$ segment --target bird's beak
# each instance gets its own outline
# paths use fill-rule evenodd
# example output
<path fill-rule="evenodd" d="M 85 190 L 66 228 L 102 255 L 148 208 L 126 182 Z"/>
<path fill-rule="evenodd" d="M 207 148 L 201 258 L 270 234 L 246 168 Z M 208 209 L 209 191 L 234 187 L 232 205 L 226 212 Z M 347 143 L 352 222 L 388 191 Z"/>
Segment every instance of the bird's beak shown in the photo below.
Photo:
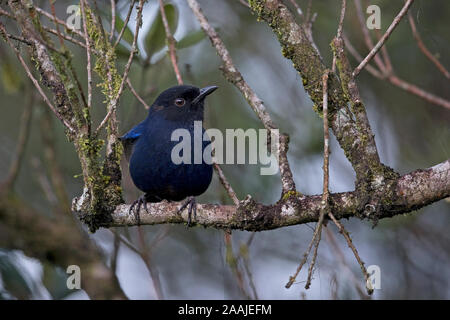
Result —
<path fill-rule="evenodd" d="M 207 86 L 209 87 L 205 87 L 201 89 L 200 90 L 200 94 L 193 100 L 193 104 L 195 104 L 199 102 L 205 98 L 208 95 L 215 91 L 218 87 L 216 86 Z"/>

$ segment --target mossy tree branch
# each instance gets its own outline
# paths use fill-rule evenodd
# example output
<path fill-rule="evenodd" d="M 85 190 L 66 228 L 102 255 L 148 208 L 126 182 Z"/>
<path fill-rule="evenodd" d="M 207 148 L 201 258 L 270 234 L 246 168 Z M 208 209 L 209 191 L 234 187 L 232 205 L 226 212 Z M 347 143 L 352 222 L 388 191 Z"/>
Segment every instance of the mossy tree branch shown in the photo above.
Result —
<path fill-rule="evenodd" d="M 349 89 L 350 79 L 342 79 L 347 73 L 340 73 L 342 83 L 336 74 L 331 73 L 329 83 L 329 106 L 330 110 L 329 119 L 332 130 L 345 154 L 355 170 L 357 177 L 357 187 L 364 180 L 372 180 L 379 176 L 385 176 L 391 174 L 391 170 L 387 170 L 380 162 L 375 141 L 366 116 L 364 106 L 359 96 L 355 99 L 354 91 Z M 281 46 L 283 55 L 292 61 L 294 67 L 302 77 L 303 85 L 313 102 L 315 110 L 322 116 L 322 76 L 327 68 L 323 62 L 313 43 L 309 40 L 303 26 L 297 24 L 294 17 L 287 7 L 280 0 L 252 0 L 248 2 L 252 10 L 260 19 L 266 21 L 277 36 Z M 342 72 L 347 68 L 342 67 L 342 59 L 337 61 L 338 66 Z M 348 102 L 353 106 L 352 112 L 347 108 Z"/>
<path fill-rule="evenodd" d="M 30 54 L 40 74 L 42 83 L 52 92 L 54 102 L 60 117 L 71 125 L 75 130 L 66 130 L 67 137 L 75 146 L 81 164 L 85 186 L 83 194 L 76 203 L 86 214 L 83 218 L 92 231 L 97 228 L 96 221 L 108 219 L 109 215 L 117 205 L 123 202 L 120 184 L 121 175 L 119 166 L 121 151 L 119 144 L 108 140 L 106 160 L 102 160 L 101 150 L 104 144 L 103 140 L 91 134 L 91 119 L 90 110 L 82 104 L 79 98 L 80 92 L 75 91 L 79 88 L 70 70 L 74 70 L 71 63 L 72 55 L 68 50 L 55 50 L 52 42 L 42 27 L 37 12 L 31 4 L 23 0 L 9 0 L 8 4 L 13 12 L 19 28 L 22 32 L 22 36 L 30 41 Z M 114 75 L 103 80 L 112 87 L 106 86 L 105 90 L 111 89 L 115 94 L 121 82 L 120 76 L 113 72 L 115 68 L 115 58 L 112 51 L 107 48 L 101 47 L 102 41 L 94 41 L 105 35 L 98 30 L 96 23 L 92 23 L 89 30 L 91 39 L 100 47 L 95 50 L 104 49 L 105 56 L 97 56 L 97 67 L 107 71 L 109 75 Z M 115 126 L 108 125 L 109 130 Z M 113 131 L 114 135 L 117 136 L 117 131 Z"/>
<path fill-rule="evenodd" d="M 416 210 L 444 198 L 450 196 L 450 159 L 431 168 L 417 170 L 396 179 L 390 184 L 379 185 L 374 191 L 370 203 L 366 202 L 365 198 L 361 198 L 359 191 L 329 194 L 329 207 L 336 219 L 355 217 L 370 219 L 375 221 Z M 239 206 L 227 205 L 199 204 L 195 223 L 202 226 L 228 230 L 233 229 L 252 231 L 261 231 L 318 221 L 323 206 L 322 201 L 322 195 L 307 196 L 291 193 L 273 205 L 264 205 L 256 202 L 249 196 L 240 202 Z M 187 223 L 187 213 L 178 214 L 181 203 L 164 201 L 159 203 L 148 204 L 148 214 L 145 210 L 141 211 L 140 223 L 147 225 L 174 223 Z M 112 215 L 112 221 L 101 226 L 106 227 L 133 226 L 137 223 L 134 215 L 129 213 L 129 205 L 119 205 Z"/>

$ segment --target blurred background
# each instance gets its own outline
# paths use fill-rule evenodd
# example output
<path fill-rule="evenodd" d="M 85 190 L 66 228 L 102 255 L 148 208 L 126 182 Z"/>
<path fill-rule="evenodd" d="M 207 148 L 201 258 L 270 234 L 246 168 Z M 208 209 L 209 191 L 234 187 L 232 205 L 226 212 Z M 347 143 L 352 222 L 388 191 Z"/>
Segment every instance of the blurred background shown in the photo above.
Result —
<path fill-rule="evenodd" d="M 67 141 L 61 125 L 36 94 L 11 48 L 0 41 L 0 182 L 10 178 L 20 139 L 26 139 L 19 174 L 0 199 L 0 299 L 81 299 L 124 296 L 133 299 L 366 299 L 362 274 L 346 242 L 331 224 L 324 231 L 311 288 L 304 290 L 307 268 L 300 273 L 295 284 L 288 290 L 284 286 L 295 270 L 312 236 L 314 223 L 255 233 L 234 231 L 230 240 L 219 230 L 179 225 L 144 226 L 111 230 L 102 229 L 93 234 L 78 223 L 69 211 L 71 199 L 81 194 L 83 185 L 80 165 L 72 143 Z M 206 16 L 222 38 L 245 79 L 262 99 L 276 124 L 291 137 L 289 157 L 298 191 L 307 194 L 320 194 L 322 189 L 323 135 L 321 118 L 313 111 L 311 101 L 303 89 L 301 79 L 288 60 L 283 57 L 277 39 L 265 22 L 257 22 L 255 17 L 239 0 L 198 0 Z M 372 222 L 354 219 L 343 221 L 366 266 L 377 265 L 381 272 L 381 289 L 375 291 L 371 299 L 450 299 L 450 202 L 446 199 L 412 213 L 380 221 L 374 229 Z M 426 168 L 450 158 L 450 111 L 404 91 L 363 71 L 358 80 L 382 161 L 402 174 L 418 168 Z M 224 79 L 219 68 L 222 63 L 184 0 L 167 2 L 166 9 L 176 39 L 179 64 L 184 81 L 195 86 L 217 85 L 221 88 L 208 98 L 205 119 L 205 128 L 262 128 L 261 124 L 238 90 Z M 149 0 L 145 7 L 139 45 L 140 52 L 128 77 L 149 106 L 161 91 L 177 83 L 168 55 L 157 1 Z M 406 17 L 386 44 L 397 76 L 445 99 L 450 100 L 449 80 L 420 52 Z M 410 9 L 418 30 L 427 48 L 449 69 L 450 65 L 449 1 L 444 0 L 417 0 Z M 269 204 L 280 198 L 279 175 L 261 177 L 258 165 L 222 165 L 223 170 L 241 200 L 248 194 L 258 201 Z M 313 1 L 312 12 L 317 14 L 313 29 L 314 38 L 326 64 L 331 67 L 332 56 L 329 45 L 336 32 L 340 9 L 340 0 Z M 333 136 L 330 163 L 330 191 L 337 192 L 353 190 L 355 174 Z M 118 110 L 121 134 L 146 117 L 147 109 L 126 89 Z M 353 1 L 349 1 L 344 31 L 357 51 L 364 57 L 367 53 Z M 403 5 L 403 1 L 362 1 L 365 10 L 367 3 L 380 5 L 382 28 L 383 33 Z M 197 200 L 201 203 L 232 203 L 215 175 L 208 191 Z M 78 75 L 86 88 L 86 54 L 84 49 L 68 43 Z M 81 265 L 82 290 L 68 290 L 66 269 L 69 264 Z M 118 52 L 119 70 L 124 70 L 133 31 L 126 31 Z M 127 164 L 123 162 L 125 199 L 128 204 L 140 195 L 128 176 Z M 94 123 L 98 123 L 106 113 L 100 88 L 94 88 Z M 56 1 L 56 15 L 65 20 L 67 7 L 78 1 Z M 125 19 L 129 1 L 119 0 L 117 4 L 118 23 Z M 13 22 L 0 14 L 0 19 L 11 34 L 21 34 Z M 110 18 L 109 1 L 97 1 L 105 17 L 105 29 Z M 26 61 L 30 61 L 26 46 L 16 41 Z M 38 5 L 50 12 L 48 1 L 34 1 Z M 296 1 L 305 11 L 308 1 Z M 129 23 L 130 30 L 134 30 L 134 12 Z M 52 26 L 52 22 L 42 18 L 44 24 Z M 358 62 L 350 57 L 353 68 Z M 291 1 L 284 1 L 294 11 Z"/>

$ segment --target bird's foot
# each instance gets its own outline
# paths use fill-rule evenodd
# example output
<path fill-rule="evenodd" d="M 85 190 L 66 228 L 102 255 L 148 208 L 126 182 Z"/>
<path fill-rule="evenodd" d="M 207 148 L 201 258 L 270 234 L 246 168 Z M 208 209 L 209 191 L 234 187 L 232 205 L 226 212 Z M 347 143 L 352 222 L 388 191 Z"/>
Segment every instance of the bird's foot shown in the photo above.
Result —
<path fill-rule="evenodd" d="M 147 206 L 147 200 L 145 195 L 142 195 L 136 200 L 132 203 L 129 209 L 129 213 L 130 215 L 135 207 L 136 207 L 136 210 L 134 210 L 134 214 L 136 221 L 137 225 L 140 225 L 140 209 L 142 205 L 143 205 L 147 213 L 149 213 Z"/>
<path fill-rule="evenodd" d="M 192 196 L 188 198 L 178 211 L 177 214 L 180 214 L 187 206 L 188 208 L 188 218 L 187 225 L 188 227 L 191 226 L 192 219 L 192 212 L 194 215 L 194 220 L 196 220 L 197 212 L 197 206 L 195 197 Z"/>

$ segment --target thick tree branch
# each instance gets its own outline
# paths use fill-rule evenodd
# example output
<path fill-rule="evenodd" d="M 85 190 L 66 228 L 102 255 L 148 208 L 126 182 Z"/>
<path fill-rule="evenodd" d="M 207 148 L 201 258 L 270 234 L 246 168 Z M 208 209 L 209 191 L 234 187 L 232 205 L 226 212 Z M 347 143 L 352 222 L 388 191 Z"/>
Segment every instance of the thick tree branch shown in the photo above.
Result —
<path fill-rule="evenodd" d="M 387 175 L 395 175 L 391 170 L 380 163 L 376 145 L 365 111 L 364 105 L 359 97 L 356 85 L 351 75 L 349 64 L 345 66 L 340 65 L 345 59 L 336 51 L 337 64 L 340 68 L 341 84 L 335 74 L 331 73 L 329 81 L 329 118 L 331 128 L 346 156 L 352 165 L 357 175 L 357 186 L 364 186 L 365 192 L 369 191 L 366 184 L 375 180 L 383 183 Z M 314 46 L 307 36 L 303 26 L 298 25 L 288 8 L 279 0 L 250 0 L 250 6 L 259 18 L 267 22 L 277 36 L 282 48 L 283 55 L 292 61 L 294 67 L 301 75 L 304 87 L 314 103 L 317 112 L 321 114 L 322 98 L 322 76 L 327 69 Z M 353 113 L 348 110 L 347 105 L 350 101 Z"/>
<path fill-rule="evenodd" d="M 417 170 L 393 180 L 388 184 L 379 185 L 373 192 L 373 196 L 370 203 L 366 203 L 357 191 L 329 194 L 330 209 L 336 219 L 355 217 L 377 220 L 409 212 L 450 196 L 450 159 L 430 168 Z M 237 206 L 229 205 L 198 204 L 196 224 L 219 229 L 236 229 L 252 231 L 261 231 L 318 221 L 323 207 L 321 195 L 306 196 L 300 195 L 292 195 L 272 205 L 264 205 L 256 202 L 249 196 Z M 187 223 L 187 213 L 176 214 L 182 203 L 164 201 L 159 203 L 148 204 L 148 213 L 142 210 L 140 217 L 140 224 L 147 225 L 174 223 Z M 137 226 L 134 214 L 129 214 L 129 205 L 118 205 L 111 217 L 111 221 L 103 224 L 102 227 Z M 75 211 L 80 212 L 75 205 Z"/>

